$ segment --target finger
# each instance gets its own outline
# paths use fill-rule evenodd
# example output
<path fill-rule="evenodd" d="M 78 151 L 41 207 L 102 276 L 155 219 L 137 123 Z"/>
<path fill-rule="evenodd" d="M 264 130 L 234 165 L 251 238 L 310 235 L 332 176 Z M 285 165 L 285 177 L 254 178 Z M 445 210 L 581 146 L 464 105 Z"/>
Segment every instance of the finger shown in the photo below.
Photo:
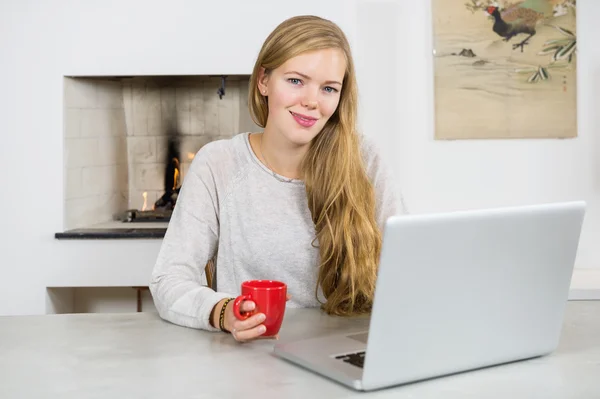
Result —
<path fill-rule="evenodd" d="M 240 330 L 235 330 L 234 338 L 239 341 L 246 341 L 258 338 L 265 333 L 266 329 L 265 325 L 260 324 L 250 329 Z"/>
<path fill-rule="evenodd" d="M 247 301 L 242 302 L 242 304 L 240 307 L 241 312 L 250 312 L 256 309 L 256 307 L 255 302 L 254 302 L 250 300 L 245 300 Z"/>
<path fill-rule="evenodd" d="M 287 294 L 286 297 L 286 301 L 290 299 L 291 299 L 292 295 L 291 297 L 291 294 Z"/>
<path fill-rule="evenodd" d="M 245 320 L 241 320 L 235 319 L 231 326 L 238 331 L 247 330 L 255 327 L 259 325 L 264 322 L 266 318 L 263 313 L 258 313 Z"/>

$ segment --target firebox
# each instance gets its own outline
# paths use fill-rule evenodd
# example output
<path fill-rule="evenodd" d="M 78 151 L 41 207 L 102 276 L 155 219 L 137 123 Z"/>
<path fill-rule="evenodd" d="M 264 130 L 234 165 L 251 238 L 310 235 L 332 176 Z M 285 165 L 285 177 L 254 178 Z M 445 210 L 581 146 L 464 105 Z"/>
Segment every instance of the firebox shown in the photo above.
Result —
<path fill-rule="evenodd" d="M 135 226 L 142 228 L 165 228 L 177 203 L 177 198 L 190 165 L 199 149 L 211 141 L 230 138 L 241 132 L 259 130 L 250 117 L 248 109 L 248 92 L 249 76 L 123 76 L 101 77 L 64 77 L 64 134 L 65 230 L 131 228 Z"/>
<path fill-rule="evenodd" d="M 167 149 L 165 163 L 164 186 L 164 192 L 154 203 L 150 210 L 148 206 L 148 193 L 144 191 L 143 196 L 144 201 L 141 209 L 130 209 L 126 211 L 120 219 L 124 222 L 168 222 L 176 204 L 182 181 L 181 178 L 180 154 L 178 148 L 178 142 L 175 134 L 171 133 L 167 140 Z"/>

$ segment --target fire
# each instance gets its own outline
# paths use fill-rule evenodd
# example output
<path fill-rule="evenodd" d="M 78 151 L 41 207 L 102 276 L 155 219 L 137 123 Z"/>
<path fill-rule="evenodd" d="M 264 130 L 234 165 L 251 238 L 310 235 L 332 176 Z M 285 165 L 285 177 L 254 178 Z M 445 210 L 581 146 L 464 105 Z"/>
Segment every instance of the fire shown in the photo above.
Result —
<path fill-rule="evenodd" d="M 173 182 L 173 186 L 172 188 L 174 191 L 177 187 L 179 182 L 178 177 L 179 179 L 179 168 L 175 168 Z"/>
<path fill-rule="evenodd" d="M 144 202 L 143 203 L 142 211 L 148 210 L 147 209 L 147 192 L 144 192 L 143 195 Z"/>

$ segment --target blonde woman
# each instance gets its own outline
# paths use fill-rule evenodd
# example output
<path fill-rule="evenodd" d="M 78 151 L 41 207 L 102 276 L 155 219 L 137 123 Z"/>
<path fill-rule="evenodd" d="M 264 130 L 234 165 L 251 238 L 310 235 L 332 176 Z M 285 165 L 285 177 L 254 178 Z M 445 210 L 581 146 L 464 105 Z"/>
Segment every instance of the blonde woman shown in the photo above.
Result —
<path fill-rule="evenodd" d="M 338 26 L 330 21 L 314 16 L 299 16 L 284 21 L 266 39 L 256 61 L 249 87 L 250 112 L 256 124 L 265 129 L 262 133 L 240 133 L 229 139 L 210 142 L 198 152 L 185 179 L 153 272 L 150 288 L 160 316 L 174 324 L 212 331 L 226 330 L 239 342 L 259 338 L 264 331 L 264 315 L 258 313 L 243 321 L 237 319 L 227 299 L 239 295 L 241 282 L 254 279 L 280 280 L 288 284 L 288 307 L 321 307 L 327 314 L 347 316 L 369 312 L 372 306 L 384 221 L 396 212 L 396 203 L 388 173 L 373 145 L 356 131 L 357 91 L 353 61 L 348 41 Z M 212 288 L 201 284 L 205 266 L 213 258 L 216 277 Z M 254 303 L 244 300 L 241 311 L 253 311 Z"/>

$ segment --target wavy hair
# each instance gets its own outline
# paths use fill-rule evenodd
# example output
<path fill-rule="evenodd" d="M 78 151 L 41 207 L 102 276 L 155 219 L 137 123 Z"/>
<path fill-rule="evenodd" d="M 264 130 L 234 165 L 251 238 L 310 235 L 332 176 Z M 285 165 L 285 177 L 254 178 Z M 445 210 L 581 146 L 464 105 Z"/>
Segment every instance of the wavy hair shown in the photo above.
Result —
<path fill-rule="evenodd" d="M 257 85 L 261 68 L 265 68 L 266 74 L 280 66 L 288 60 L 304 52 L 334 48 L 341 50 L 345 54 L 346 66 L 338 107 L 317 136 L 313 139 L 301 165 L 309 207 L 315 227 L 320 256 L 317 286 L 314 291 L 317 298 L 319 284 L 326 299 L 321 308 L 330 315 L 351 316 L 371 311 L 375 288 L 382 235 L 376 221 L 374 189 L 366 173 L 361 151 L 360 140 L 356 127 L 358 93 L 354 67 L 350 46 L 344 33 L 334 22 L 315 16 L 297 16 L 284 21 L 267 37 L 259 53 L 250 79 L 249 94 L 250 113 L 255 123 L 264 128 L 268 117 L 267 99 L 260 94 Z"/>

